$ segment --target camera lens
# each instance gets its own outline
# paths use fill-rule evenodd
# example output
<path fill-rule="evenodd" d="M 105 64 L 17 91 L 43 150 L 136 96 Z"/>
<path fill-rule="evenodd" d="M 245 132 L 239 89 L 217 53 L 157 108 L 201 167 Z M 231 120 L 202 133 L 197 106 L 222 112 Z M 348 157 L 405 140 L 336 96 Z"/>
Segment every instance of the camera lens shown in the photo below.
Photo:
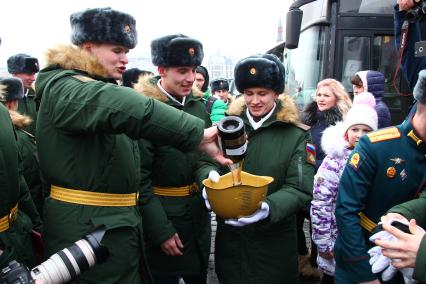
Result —
<path fill-rule="evenodd" d="M 101 245 L 100 241 L 105 233 L 105 226 L 101 226 L 93 232 L 87 235 L 82 239 L 76 242 L 72 245 L 54 254 L 46 261 L 31 270 L 31 274 L 33 278 L 42 280 L 44 284 L 66 283 L 75 278 L 82 272 L 93 266 L 97 263 L 101 263 L 105 261 L 109 255 L 108 249 Z"/>

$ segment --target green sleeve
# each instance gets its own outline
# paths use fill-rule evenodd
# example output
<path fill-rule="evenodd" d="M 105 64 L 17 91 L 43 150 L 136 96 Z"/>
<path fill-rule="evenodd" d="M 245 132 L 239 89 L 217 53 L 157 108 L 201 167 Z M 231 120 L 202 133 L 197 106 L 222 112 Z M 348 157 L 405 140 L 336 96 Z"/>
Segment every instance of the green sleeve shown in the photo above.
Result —
<path fill-rule="evenodd" d="M 415 199 L 395 206 L 391 208 L 388 212 L 392 212 L 401 214 L 409 220 L 411 219 L 415 219 L 418 225 L 424 228 L 426 228 L 426 192 L 423 192 L 418 199 Z"/>
<path fill-rule="evenodd" d="M 202 120 L 154 100 L 141 95 L 131 89 L 100 81 L 82 82 L 69 76 L 60 79 L 44 94 L 43 103 L 48 106 L 44 110 L 56 127 L 61 130 L 74 133 L 96 133 L 100 132 L 118 134 L 123 133 L 134 139 L 143 138 L 149 139 L 157 145 L 169 144 L 183 151 L 191 151 L 198 145 L 203 136 L 204 124 Z"/>
<path fill-rule="evenodd" d="M 156 245 L 160 245 L 165 241 L 171 238 L 176 232 L 176 231 L 173 225 L 168 219 L 167 215 L 160 201 L 154 193 L 151 178 L 153 160 L 155 148 L 153 144 L 149 141 L 141 139 L 139 142 L 139 147 L 141 159 L 140 205 L 144 232 L 150 242 Z"/>
<path fill-rule="evenodd" d="M 28 215 L 32 221 L 33 227 L 37 232 L 42 232 L 42 222 L 40 216 L 32 198 L 30 194 L 28 186 L 23 175 L 23 169 L 21 157 L 19 154 L 20 163 L 19 164 L 19 181 L 20 195 L 18 203 L 18 208 Z"/>
<path fill-rule="evenodd" d="M 426 237 L 424 236 L 421 242 L 416 258 L 416 262 L 414 271 L 413 276 L 414 279 L 422 283 L 426 283 Z"/>
<path fill-rule="evenodd" d="M 270 222 L 273 223 L 280 221 L 282 219 L 295 214 L 308 205 L 312 198 L 313 182 L 315 167 L 306 160 L 306 142 L 312 143 L 310 133 L 306 132 L 301 137 L 295 150 L 292 156 L 291 161 L 287 168 L 285 175 L 285 182 L 280 189 L 267 197 L 267 202 L 270 208 Z"/>

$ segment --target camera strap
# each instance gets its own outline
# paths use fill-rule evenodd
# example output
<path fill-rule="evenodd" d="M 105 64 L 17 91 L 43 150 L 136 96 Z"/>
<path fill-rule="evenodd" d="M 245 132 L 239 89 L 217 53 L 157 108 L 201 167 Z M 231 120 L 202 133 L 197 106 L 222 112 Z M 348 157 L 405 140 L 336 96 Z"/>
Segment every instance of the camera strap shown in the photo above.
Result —
<path fill-rule="evenodd" d="M 394 88 L 397 92 L 398 96 L 406 96 L 411 94 L 402 94 L 396 84 L 397 76 L 400 70 L 401 62 L 402 64 L 402 59 L 406 45 L 409 29 L 409 24 L 408 20 L 404 20 L 404 21 L 401 28 L 400 43 L 400 48 L 399 57 L 397 61 L 397 64 L 395 72 L 393 78 L 393 86 Z"/>

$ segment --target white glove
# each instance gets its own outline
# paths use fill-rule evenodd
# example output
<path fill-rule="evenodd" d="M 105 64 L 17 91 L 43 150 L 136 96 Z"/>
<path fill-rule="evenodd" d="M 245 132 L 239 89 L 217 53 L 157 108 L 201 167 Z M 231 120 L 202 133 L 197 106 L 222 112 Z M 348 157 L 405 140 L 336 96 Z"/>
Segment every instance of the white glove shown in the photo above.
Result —
<path fill-rule="evenodd" d="M 382 248 L 379 246 L 375 246 L 368 251 L 370 258 L 369 262 L 372 267 L 372 271 L 374 274 L 379 273 L 383 271 L 381 277 L 383 281 L 387 281 L 393 278 L 398 270 L 398 269 L 391 265 L 391 260 L 387 257 L 382 255 Z M 396 237 L 386 231 L 380 231 L 369 238 L 370 241 L 374 242 L 374 240 L 379 239 L 394 242 L 397 240 Z"/>
<path fill-rule="evenodd" d="M 242 227 L 262 220 L 268 217 L 269 215 L 269 206 L 266 202 L 262 202 L 260 208 L 255 212 L 251 215 L 239 218 L 240 219 L 231 219 L 225 220 L 225 224 L 226 224 L 237 227 Z"/>
<path fill-rule="evenodd" d="M 210 211 L 211 211 L 211 206 L 208 200 L 208 198 L 205 187 L 203 187 L 202 192 L 202 196 L 204 200 L 206 208 Z"/>
<path fill-rule="evenodd" d="M 369 262 L 372 267 L 372 273 L 378 273 L 383 271 L 381 277 L 383 281 L 388 281 L 392 279 L 395 275 L 398 269 L 391 265 L 392 261 L 387 257 L 382 255 L 382 248 L 379 246 L 375 246 L 368 251 L 370 258 Z M 394 242 L 398 241 L 396 237 L 390 233 L 386 231 L 381 231 L 369 237 L 369 240 L 373 242 L 377 239 L 385 240 L 387 241 Z M 413 279 L 414 268 L 405 268 L 400 270 L 403 275 L 404 281 L 407 284 L 417 283 Z M 423 229 L 419 225 L 418 228 Z M 398 220 L 401 222 L 406 223 L 400 220 Z M 388 221 L 392 223 L 392 220 Z"/>
<path fill-rule="evenodd" d="M 212 170 L 209 172 L 208 179 L 209 179 L 213 182 L 215 183 L 219 182 L 219 180 L 220 176 L 218 172 L 214 170 Z"/>

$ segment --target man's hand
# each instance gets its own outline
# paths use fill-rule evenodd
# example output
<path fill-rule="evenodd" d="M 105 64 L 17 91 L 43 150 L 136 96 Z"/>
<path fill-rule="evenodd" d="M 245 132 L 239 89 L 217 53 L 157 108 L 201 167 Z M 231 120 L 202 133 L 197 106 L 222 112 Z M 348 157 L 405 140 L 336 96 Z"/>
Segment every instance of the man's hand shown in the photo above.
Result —
<path fill-rule="evenodd" d="M 397 220 L 407 224 L 409 223 L 408 219 L 407 219 L 402 215 L 398 213 L 387 213 L 387 214 L 381 217 L 381 222 L 384 224 L 390 224 L 392 221 Z"/>
<path fill-rule="evenodd" d="M 200 144 L 200 149 L 205 152 L 221 164 L 224 165 L 229 165 L 233 163 L 232 160 L 225 158 L 221 152 L 217 144 L 216 145 L 216 141 L 218 137 L 218 133 L 217 126 L 213 126 L 204 130 L 204 135 L 203 139 Z"/>
<path fill-rule="evenodd" d="M 239 218 L 240 219 L 228 219 L 224 221 L 226 225 L 227 224 L 236 227 L 241 227 L 258 222 L 265 219 L 269 216 L 269 206 L 266 202 L 262 202 L 260 208 L 251 215 Z"/>
<path fill-rule="evenodd" d="M 177 233 L 172 236 L 172 237 L 161 244 L 161 248 L 163 252 L 167 255 L 172 256 L 180 256 L 184 254 L 181 251 L 182 248 L 183 250 L 183 245 Z"/>
<path fill-rule="evenodd" d="M 422 240 L 425 234 L 426 233 L 416 226 L 416 222 L 413 218 L 409 223 L 409 229 L 411 234 L 405 233 L 386 222 L 382 224 L 383 229 L 394 235 L 398 240 L 395 242 L 390 242 L 383 240 L 378 239 L 374 242 L 383 248 L 382 252 L 384 256 L 386 256 L 392 259 L 392 265 L 397 268 L 407 268 L 409 267 L 414 268 L 415 266 L 417 253 L 419 249 Z M 399 261 L 395 261 L 396 258 Z"/>
<path fill-rule="evenodd" d="M 397 0 L 397 4 L 399 5 L 399 11 L 407 11 L 413 8 L 414 7 L 414 3 L 413 0 Z"/>

